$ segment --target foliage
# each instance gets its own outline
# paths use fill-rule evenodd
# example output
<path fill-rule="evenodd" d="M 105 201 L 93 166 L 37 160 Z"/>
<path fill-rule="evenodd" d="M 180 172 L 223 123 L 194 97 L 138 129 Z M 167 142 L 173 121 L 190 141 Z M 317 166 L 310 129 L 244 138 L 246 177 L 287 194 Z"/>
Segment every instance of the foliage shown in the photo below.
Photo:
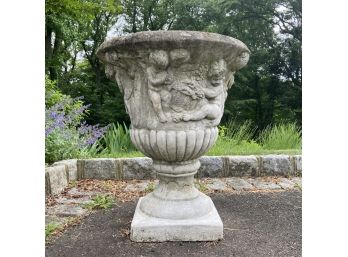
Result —
<path fill-rule="evenodd" d="M 88 158 L 131 158 L 140 157 L 144 157 L 144 154 L 138 151 L 132 151 L 128 152 L 120 152 L 112 154 L 99 153 L 95 155 L 89 155 Z"/>
<path fill-rule="evenodd" d="M 301 154 L 301 136 L 298 126 L 292 123 L 288 124 L 285 123 L 269 127 L 262 131 L 257 140 L 253 139 L 253 134 L 256 128 L 252 126 L 250 121 L 246 121 L 239 127 L 231 122 L 230 124 L 223 125 L 219 127 L 219 136 L 215 145 L 205 154 L 211 156 L 239 155 L 262 154 Z M 60 155 L 69 153 L 72 155 L 64 158 L 77 158 L 81 157 L 88 158 L 111 158 L 134 157 L 140 157 L 144 156 L 141 152 L 137 151 L 131 142 L 128 129 L 125 125 L 117 124 L 111 124 L 104 135 L 92 145 L 79 151 L 74 152 L 62 147 L 68 147 L 71 140 L 67 142 L 63 140 L 61 142 L 68 144 L 57 147 L 57 149 L 66 149 Z"/>
<path fill-rule="evenodd" d="M 61 225 L 57 223 L 51 222 L 53 223 L 48 223 L 45 227 L 45 235 L 46 239 L 50 236 L 57 230 L 61 228 Z"/>
<path fill-rule="evenodd" d="M 45 238 L 47 243 L 49 239 L 50 239 L 50 237 L 61 232 L 67 228 L 67 227 L 78 224 L 80 222 L 81 218 L 82 217 L 68 217 L 63 220 L 62 223 L 53 222 L 49 223 L 45 226 Z"/>
<path fill-rule="evenodd" d="M 253 137 L 257 128 L 253 126 L 251 121 L 246 121 L 239 126 L 235 121 L 231 121 L 226 124 L 219 126 L 219 136 L 217 141 L 213 148 L 209 150 L 208 155 L 224 155 L 228 155 L 236 153 L 245 152 L 243 153 L 257 152 L 262 150 L 262 146 L 257 143 L 253 138 Z"/>
<path fill-rule="evenodd" d="M 174 9 L 175 1 L 169 0 L 126 0 L 123 2 L 124 8 L 124 12 L 127 23 L 124 30 L 127 32 L 134 32 L 152 30 L 157 30 L 170 29 L 174 21 L 175 17 Z"/>
<path fill-rule="evenodd" d="M 265 149 L 272 149 L 276 150 L 283 149 L 300 149 L 302 140 L 301 139 L 301 132 L 299 127 L 295 124 L 289 123 L 291 124 L 281 124 L 273 126 L 269 126 L 261 133 L 260 137 L 260 141 L 262 145 Z"/>
<path fill-rule="evenodd" d="M 294 188 L 295 188 L 302 191 L 302 187 L 301 184 L 297 183 L 295 183 Z"/>
<path fill-rule="evenodd" d="M 301 137 L 299 129 L 297 125 L 293 123 L 285 123 L 273 126 L 270 126 L 263 130 L 257 141 L 253 139 L 256 131 L 256 127 L 253 127 L 251 121 L 246 121 L 240 126 L 237 125 L 232 121 L 224 126 L 219 126 L 219 137 L 215 145 L 209 151 L 206 155 L 232 155 L 255 154 L 279 153 L 295 154 L 299 153 L 301 148 Z"/>
<path fill-rule="evenodd" d="M 232 141 L 226 140 L 219 138 L 216 143 L 205 155 L 210 156 L 218 156 L 241 155 L 254 155 L 277 154 L 285 154 L 292 155 L 301 154 L 301 149 L 284 149 L 280 150 L 268 149 L 263 148 L 260 144 L 255 141 L 244 141 L 240 144 L 236 144 Z"/>
<path fill-rule="evenodd" d="M 261 153 L 263 149 L 262 146 L 253 140 L 249 141 L 245 140 L 238 142 L 236 140 L 232 139 L 219 137 L 215 145 L 208 151 L 207 155 L 213 156 L 228 155 L 252 154 Z"/>
<path fill-rule="evenodd" d="M 154 191 L 156 186 L 157 185 L 153 182 L 149 182 L 144 191 L 145 193 L 149 193 Z"/>
<path fill-rule="evenodd" d="M 194 184 L 195 184 L 195 187 L 200 191 L 204 193 L 204 192 L 208 190 L 207 184 L 198 179 L 197 179 Z"/>
<path fill-rule="evenodd" d="M 115 154 L 121 152 L 135 151 L 136 149 L 133 145 L 130 138 L 130 132 L 126 125 L 124 124 L 122 125 L 118 123 L 116 124 L 111 124 L 106 132 L 99 142 L 102 146 L 103 144 L 104 149 L 103 153 L 106 154 Z"/>
<path fill-rule="evenodd" d="M 125 111 L 122 98 L 120 93 L 114 85 L 106 77 L 104 71 L 104 67 L 96 56 L 96 51 L 98 47 L 104 40 L 108 32 L 115 23 L 117 18 L 117 14 L 121 12 L 122 8 L 119 2 L 114 0 L 103 0 L 99 1 L 89 0 L 65 0 L 59 1 L 47 0 L 45 12 L 46 21 L 45 32 L 45 55 L 46 73 L 51 80 L 57 81 L 58 86 L 62 93 L 75 97 L 83 95 L 85 102 L 92 105 L 90 109 L 90 114 L 85 120 L 90 124 L 96 124 L 100 123 L 103 126 L 109 124 L 113 120 L 129 121 Z"/>
<path fill-rule="evenodd" d="M 55 87 L 55 83 L 46 78 L 46 86 L 45 135 L 45 159 L 46 163 L 51 163 L 58 160 L 80 157 L 90 145 L 92 145 L 102 136 L 107 127 L 101 128 L 97 125 L 87 125 L 84 119 L 87 113 L 88 105 L 84 105 L 80 98 L 74 99 L 69 96 L 63 94 Z"/>
<path fill-rule="evenodd" d="M 216 143 L 205 155 L 210 156 L 218 156 L 241 155 L 252 155 L 275 154 L 283 154 L 294 155 L 301 154 L 301 149 L 292 149 L 274 150 L 270 149 L 270 150 L 265 149 L 257 143 L 255 141 L 251 144 L 246 142 L 246 143 L 238 145 L 231 145 L 230 142 L 224 140 L 218 139 Z M 94 158 L 126 158 L 145 157 L 142 153 L 138 151 L 134 151 L 130 152 L 125 152 L 114 154 L 98 154 L 94 156 L 88 156 Z"/>
<path fill-rule="evenodd" d="M 241 124 L 242 125 L 238 125 L 238 123 L 233 120 L 232 120 L 225 124 L 226 128 L 225 137 L 226 137 L 233 140 L 238 144 L 242 142 L 243 140 L 246 141 L 251 141 L 253 138 L 255 134 L 257 128 L 253 125 L 252 121 L 248 120 Z"/>
<path fill-rule="evenodd" d="M 91 202 L 85 204 L 84 207 L 84 208 L 91 209 L 107 209 L 111 208 L 114 203 L 114 199 L 110 196 L 106 195 L 98 195 L 94 197 Z"/>
<path fill-rule="evenodd" d="M 301 154 L 301 137 L 299 133 L 297 125 L 293 123 L 284 123 L 273 127 L 271 126 L 263 131 L 261 131 L 261 135 L 257 140 L 253 139 L 255 130 L 256 132 L 256 127 L 252 126 L 251 121 L 246 121 L 240 126 L 239 126 L 232 122 L 228 123 L 229 124 L 219 126 L 219 136 L 215 145 L 205 154 L 212 156 L 239 155 L 262 154 Z M 126 151 L 126 148 L 121 148 L 123 151 L 115 151 L 114 153 L 103 151 L 95 155 L 90 156 L 111 158 L 130 157 L 142 157 L 144 155 L 133 147 L 131 151 Z"/>
<path fill-rule="evenodd" d="M 100 139 L 96 141 L 87 148 L 84 149 L 84 157 L 107 156 L 117 156 L 122 157 L 122 155 L 136 151 L 136 149 L 133 145 L 130 138 L 130 132 L 125 124 L 122 125 L 118 123 L 116 124 L 110 124 L 107 128 L 106 132 L 104 134 Z"/>

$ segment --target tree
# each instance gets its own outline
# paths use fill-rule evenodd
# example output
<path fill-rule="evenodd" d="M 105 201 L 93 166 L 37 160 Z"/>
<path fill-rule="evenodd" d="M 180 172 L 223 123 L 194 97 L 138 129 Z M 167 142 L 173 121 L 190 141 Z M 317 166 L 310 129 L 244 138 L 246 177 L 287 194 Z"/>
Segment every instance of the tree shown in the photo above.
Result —
<path fill-rule="evenodd" d="M 96 51 L 98 47 L 105 39 L 107 33 L 116 21 L 118 15 L 122 9 L 118 2 L 111 0 L 100 1 L 86 0 L 82 1 L 72 0 L 54 1 L 50 0 L 46 2 L 46 72 L 52 80 L 56 80 L 58 85 L 62 92 L 75 97 L 83 95 L 87 103 L 92 104 L 90 111 L 90 115 L 87 120 L 92 124 L 100 123 L 103 125 L 123 119 L 127 121 L 126 114 L 124 110 L 122 98 L 115 85 L 106 78 L 103 65 L 96 56 Z M 114 110 L 120 110 L 116 114 Z"/>
<path fill-rule="evenodd" d="M 139 31 L 156 30 L 166 30 L 170 29 L 174 21 L 174 1 L 168 0 L 125 0 L 123 2 L 125 18 L 126 18 L 127 24 L 125 31 L 134 33 Z"/>

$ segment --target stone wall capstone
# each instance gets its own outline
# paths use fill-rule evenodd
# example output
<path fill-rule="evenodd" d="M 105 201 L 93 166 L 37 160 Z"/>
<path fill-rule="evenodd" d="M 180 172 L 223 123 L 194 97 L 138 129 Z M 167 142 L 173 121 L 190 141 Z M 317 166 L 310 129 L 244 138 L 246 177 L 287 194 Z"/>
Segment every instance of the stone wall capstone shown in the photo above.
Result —
<path fill-rule="evenodd" d="M 93 179 L 106 179 L 126 180 L 135 179 L 156 179 L 156 174 L 152 167 L 152 160 L 147 157 L 138 157 L 136 158 L 107 158 L 85 159 L 78 160 L 74 159 L 60 161 L 55 163 L 50 167 L 46 168 L 46 194 L 56 194 L 62 191 L 68 184 L 70 180 Z M 257 156 L 252 155 L 248 156 L 204 156 L 200 158 L 200 167 L 196 175 L 197 178 L 209 177 L 214 178 L 224 177 L 275 176 L 301 176 L 302 172 L 302 155 L 296 155 L 292 156 L 286 155 L 271 155 Z"/>
<path fill-rule="evenodd" d="M 69 179 L 72 180 L 77 180 L 77 159 L 67 159 L 69 160 L 64 160 L 53 163 L 52 166 L 54 166 L 67 165 L 68 167 L 69 175 Z"/>
<path fill-rule="evenodd" d="M 58 194 L 64 190 L 68 185 L 69 181 L 69 174 L 68 169 L 66 165 L 59 165 L 61 166 L 46 167 L 45 172 L 45 180 L 46 184 L 45 191 L 46 195 L 54 195 Z"/>

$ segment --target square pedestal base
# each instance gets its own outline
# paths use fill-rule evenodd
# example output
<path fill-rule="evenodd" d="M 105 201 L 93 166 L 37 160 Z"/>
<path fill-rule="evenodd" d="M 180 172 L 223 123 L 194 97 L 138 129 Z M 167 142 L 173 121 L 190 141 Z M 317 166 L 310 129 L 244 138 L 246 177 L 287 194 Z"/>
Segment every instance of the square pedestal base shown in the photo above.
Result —
<path fill-rule="evenodd" d="M 174 220 L 164 219 L 148 216 L 140 210 L 140 204 L 143 198 L 140 198 L 137 205 L 131 226 L 131 240 L 137 242 L 152 242 L 175 241 L 215 241 L 223 238 L 223 224 L 219 215 L 215 207 L 213 209 L 210 213 L 204 216 L 192 219 Z"/>

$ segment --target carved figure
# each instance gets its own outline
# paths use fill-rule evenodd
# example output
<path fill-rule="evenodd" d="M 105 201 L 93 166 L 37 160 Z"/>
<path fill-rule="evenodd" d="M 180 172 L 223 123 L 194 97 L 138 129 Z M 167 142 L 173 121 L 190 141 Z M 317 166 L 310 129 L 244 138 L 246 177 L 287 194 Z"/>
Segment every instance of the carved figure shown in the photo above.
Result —
<path fill-rule="evenodd" d="M 188 50 L 184 49 L 175 49 L 170 52 L 170 56 L 171 66 L 176 67 L 178 67 L 185 63 L 189 61 L 190 57 L 190 54 Z"/>
<path fill-rule="evenodd" d="M 169 64 L 169 60 L 167 52 L 162 50 L 158 50 L 150 53 L 149 58 L 149 66 L 146 71 L 147 71 L 148 87 L 148 93 L 156 114 L 158 117 L 160 122 L 168 122 L 168 117 L 164 113 L 162 108 L 161 97 L 161 91 L 164 85 L 170 84 L 172 79 L 170 78 L 169 74 L 166 70 Z"/>
<path fill-rule="evenodd" d="M 134 86 L 135 70 L 133 65 L 127 65 L 126 63 L 122 63 L 120 62 L 116 73 L 115 74 L 115 79 L 117 82 L 121 92 L 124 94 L 124 98 L 126 110 L 127 113 L 130 114 L 130 108 L 131 110 L 130 103 L 130 99 L 133 94 L 134 90 Z"/>
<path fill-rule="evenodd" d="M 222 106 L 225 99 L 221 99 L 224 95 L 224 83 L 226 71 L 226 65 L 225 60 L 221 59 L 212 63 L 210 69 L 208 73 L 208 77 L 209 81 L 206 86 L 202 88 L 202 90 L 208 103 L 204 101 L 201 105 L 199 110 L 194 112 L 184 113 L 181 119 L 185 121 L 193 120 L 197 120 L 208 119 L 213 120 L 222 117 Z"/>

